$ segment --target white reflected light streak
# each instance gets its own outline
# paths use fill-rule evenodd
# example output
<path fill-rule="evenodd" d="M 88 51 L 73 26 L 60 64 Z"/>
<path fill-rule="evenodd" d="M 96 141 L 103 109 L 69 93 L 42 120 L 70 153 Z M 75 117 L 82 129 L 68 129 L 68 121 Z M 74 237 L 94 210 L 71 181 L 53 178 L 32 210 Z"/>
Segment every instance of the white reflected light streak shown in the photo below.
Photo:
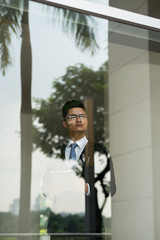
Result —
<path fill-rule="evenodd" d="M 67 9 L 79 12 L 93 16 L 94 16 L 118 22 L 135 26 L 143 28 L 150 30 L 160 31 L 160 20 L 152 17 L 150 17 L 136 13 L 131 12 L 108 6 L 106 6 L 96 3 L 84 0 L 74 1 L 76 0 L 34 0 L 35 2 L 39 2 L 50 5 Z"/>

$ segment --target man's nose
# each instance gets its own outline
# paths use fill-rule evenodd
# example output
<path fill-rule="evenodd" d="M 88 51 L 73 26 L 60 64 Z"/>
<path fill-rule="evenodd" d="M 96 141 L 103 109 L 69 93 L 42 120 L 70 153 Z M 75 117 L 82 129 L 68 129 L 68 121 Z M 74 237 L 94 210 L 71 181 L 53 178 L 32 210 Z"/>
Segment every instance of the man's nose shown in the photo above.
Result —
<path fill-rule="evenodd" d="M 79 115 L 77 115 L 76 120 L 77 121 L 81 121 L 81 119 Z"/>

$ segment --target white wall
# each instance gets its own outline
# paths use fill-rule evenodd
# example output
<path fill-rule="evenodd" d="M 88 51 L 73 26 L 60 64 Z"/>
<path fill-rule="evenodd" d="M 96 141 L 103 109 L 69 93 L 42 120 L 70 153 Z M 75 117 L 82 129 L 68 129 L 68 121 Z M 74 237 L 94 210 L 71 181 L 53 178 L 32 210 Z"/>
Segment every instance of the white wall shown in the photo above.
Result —
<path fill-rule="evenodd" d="M 156 53 L 150 52 L 150 86 L 151 106 L 151 125 L 152 135 L 151 133 L 152 141 L 152 155 L 153 175 L 153 185 L 154 205 L 154 212 L 155 232 L 155 240 L 159 240 L 160 238 L 160 189 L 159 185 L 160 181 L 160 54 Z"/>
<path fill-rule="evenodd" d="M 109 43 L 109 104 L 110 126 L 110 146 L 115 172 L 117 187 L 117 193 L 112 199 L 112 228 L 113 240 L 153 240 L 155 235 L 154 228 L 154 211 L 152 161 L 151 127 L 151 114 L 150 91 L 150 73 L 149 56 L 147 51 L 111 43 Z"/>

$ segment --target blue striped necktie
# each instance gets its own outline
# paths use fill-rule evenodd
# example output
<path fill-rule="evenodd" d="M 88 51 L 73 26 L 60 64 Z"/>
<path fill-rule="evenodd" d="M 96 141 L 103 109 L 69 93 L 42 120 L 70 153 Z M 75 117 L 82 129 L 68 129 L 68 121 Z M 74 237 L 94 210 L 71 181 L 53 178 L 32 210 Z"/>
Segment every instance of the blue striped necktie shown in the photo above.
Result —
<path fill-rule="evenodd" d="M 71 148 L 69 160 L 70 159 L 76 160 L 76 157 L 75 148 L 78 146 L 77 143 L 73 143 L 72 145 L 71 143 Z"/>

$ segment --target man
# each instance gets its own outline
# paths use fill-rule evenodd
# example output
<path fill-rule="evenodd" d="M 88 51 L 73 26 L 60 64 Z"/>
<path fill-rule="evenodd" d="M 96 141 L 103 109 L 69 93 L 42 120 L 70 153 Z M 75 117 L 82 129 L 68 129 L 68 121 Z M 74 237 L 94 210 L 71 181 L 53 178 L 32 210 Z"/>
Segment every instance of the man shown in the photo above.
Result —
<path fill-rule="evenodd" d="M 65 158 L 68 159 L 70 158 L 71 154 L 72 151 L 75 151 L 75 158 L 77 162 L 80 159 L 82 159 L 82 155 L 87 144 L 88 144 L 88 140 L 85 135 L 87 130 L 88 122 L 86 110 L 84 104 L 79 101 L 74 100 L 66 102 L 62 109 L 63 122 L 63 126 L 68 130 L 69 139 L 68 143 L 65 148 Z M 108 162 L 107 170 L 111 170 L 111 187 L 110 191 L 112 196 L 115 194 L 116 190 L 115 180 L 113 167 L 111 158 L 109 153 L 107 149 L 104 148 L 104 146 L 101 146 L 101 152 L 105 153 L 107 156 L 109 161 Z M 85 192 L 89 194 L 89 183 L 85 185 Z M 74 143 L 76 143 L 75 148 L 72 150 L 72 147 Z M 97 144 L 99 148 L 100 148 L 98 144 L 95 143 L 95 151 L 96 151 Z M 62 150 L 62 158 L 64 153 Z"/>
<path fill-rule="evenodd" d="M 65 150 L 65 158 L 67 159 L 71 159 L 73 154 L 74 160 L 78 161 L 84 149 L 88 142 L 88 141 L 85 135 L 87 128 L 88 122 L 85 108 L 83 104 L 79 101 L 72 100 L 72 101 L 65 102 L 67 103 L 63 106 L 62 112 L 63 118 L 63 126 L 68 129 L 69 140 Z M 85 183 L 85 190 L 86 194 L 90 195 L 90 189 L 89 184 Z"/>
<path fill-rule="evenodd" d="M 69 138 L 67 145 L 63 145 L 61 148 L 61 159 L 65 159 L 74 172 L 74 175 L 72 175 L 73 182 L 76 183 L 76 176 L 83 180 L 83 187 L 86 197 L 86 205 L 85 209 L 86 219 L 86 232 L 101 232 L 102 228 L 102 217 L 101 210 L 98 205 L 97 188 L 95 186 L 96 182 L 100 182 L 102 189 L 106 199 L 109 195 L 109 191 L 106 188 L 106 184 L 104 183 L 104 179 L 107 172 L 111 171 L 111 187 L 110 185 L 111 196 L 115 195 L 116 188 L 113 167 L 111 159 L 109 153 L 105 147 L 94 143 L 94 150 L 106 155 L 106 165 L 102 172 L 94 177 L 94 166 L 89 166 L 85 163 L 87 159 L 87 163 L 90 157 L 90 152 L 88 153 L 88 157 L 86 160 L 86 148 L 89 152 L 91 150 L 87 147 L 90 145 L 91 141 L 86 138 L 86 133 L 88 122 L 86 110 L 83 103 L 79 101 L 73 100 L 65 103 L 62 109 L 63 123 L 62 121 L 63 126 L 67 129 Z M 68 187 L 72 188 L 72 183 L 69 184 L 70 186 L 67 185 L 68 181 L 64 179 L 64 175 L 61 181 L 62 188 L 60 190 L 64 192 L 68 190 Z M 48 225 L 48 232 L 52 232 L 52 212 L 51 212 Z M 55 184 L 54 186 L 54 192 L 59 191 Z M 58 182 L 58 188 L 60 185 L 60 181 L 56 181 Z M 75 202 L 72 202 L 73 206 L 74 206 Z M 79 183 L 76 185 L 80 187 Z M 47 193 L 43 195 L 47 195 Z"/>

